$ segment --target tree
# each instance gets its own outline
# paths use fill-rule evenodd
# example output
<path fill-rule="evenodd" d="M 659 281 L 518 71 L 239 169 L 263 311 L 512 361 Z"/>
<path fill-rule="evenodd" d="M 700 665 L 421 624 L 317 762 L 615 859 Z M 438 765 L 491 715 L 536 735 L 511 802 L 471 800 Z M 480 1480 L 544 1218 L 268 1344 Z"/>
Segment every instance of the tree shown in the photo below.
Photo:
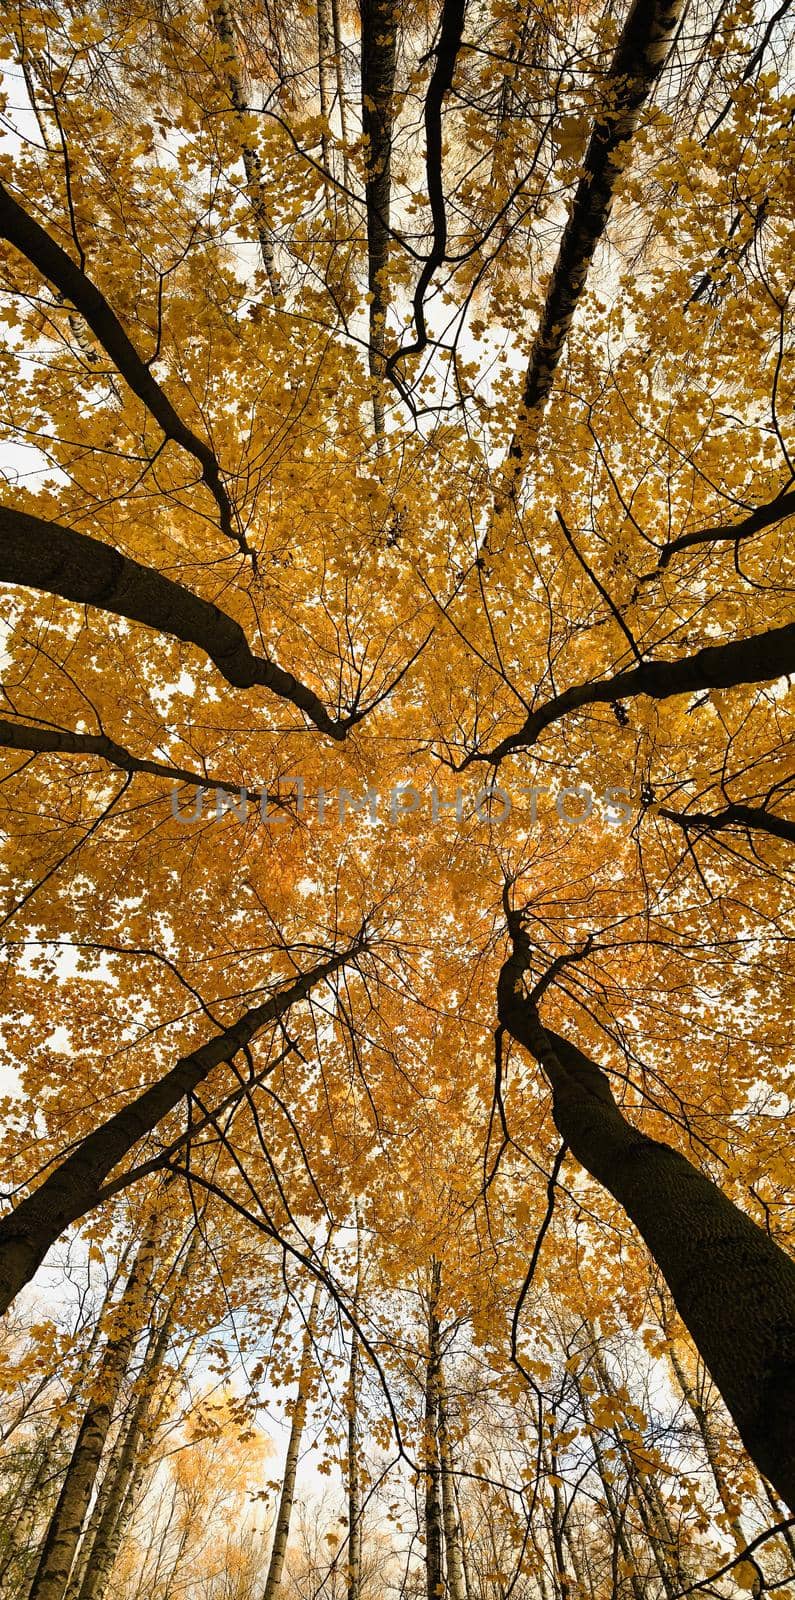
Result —
<path fill-rule="evenodd" d="M 0 710 L 6 1201 L 0 1224 L 0 1299 L 30 1321 L 30 1355 L 21 1355 L 23 1456 L 44 1416 L 28 1367 L 40 1360 L 50 1394 L 56 1363 L 33 1310 L 54 1246 L 110 1248 L 124 1208 L 164 1180 L 180 1228 L 207 1219 L 220 1372 L 254 1348 L 269 1382 L 297 1381 L 301 1435 L 310 1348 L 275 1309 L 272 1273 L 300 1271 L 312 1317 L 334 1318 L 315 1368 L 322 1465 L 346 1485 L 348 1536 L 310 1579 L 366 1594 L 382 1479 L 407 1592 L 420 1581 L 416 1539 L 425 1527 L 425 1590 L 457 1599 L 509 1583 L 564 1600 L 655 1584 L 671 1600 L 702 1572 L 661 1484 L 670 1471 L 681 1518 L 697 1516 L 686 1447 L 661 1446 L 632 1412 L 606 1430 L 616 1340 L 636 1378 L 661 1276 L 692 1345 L 657 1353 L 657 1387 L 687 1408 L 699 1472 L 711 1486 L 710 1552 L 751 1589 L 788 1551 L 779 1500 L 795 1508 L 795 1274 L 785 1125 L 792 1093 L 792 560 L 792 40 L 791 9 L 655 0 L 544 9 L 501 4 L 220 6 L 84 0 L 62 16 L 38 5 L 2 23 L 10 94 L 0 184 L 0 288 L 7 335 L 0 412 L 10 451 L 0 516 L 5 678 Z M 114 1407 L 130 1374 L 130 1345 L 58 1495 L 80 1488 L 68 1555 L 33 1581 L 59 1600 L 105 1450 L 128 1458 Z M 488 1442 L 493 1472 L 475 1466 L 460 1389 L 451 1426 L 449 1375 L 483 1352 L 482 1394 L 531 1440 Z M 204 1486 L 173 1478 L 152 1597 L 204 1560 L 191 1540 Z M 754 1465 L 733 1501 L 706 1411 L 687 1385 L 695 1361 L 703 1361 Z M 138 1569 L 117 1517 L 101 1574 Z M 258 1386 L 245 1367 L 227 1404 L 251 1420 Z M 579 1329 L 586 1327 L 603 1407 L 583 1388 Z M 291 1582 L 286 1520 L 272 1584 Z M 12 1498 L 38 1468 L 20 1457 L 10 1472 Z M 142 1497 L 131 1449 L 124 1496 Z M 344 1238 L 360 1229 L 355 1282 Z"/>

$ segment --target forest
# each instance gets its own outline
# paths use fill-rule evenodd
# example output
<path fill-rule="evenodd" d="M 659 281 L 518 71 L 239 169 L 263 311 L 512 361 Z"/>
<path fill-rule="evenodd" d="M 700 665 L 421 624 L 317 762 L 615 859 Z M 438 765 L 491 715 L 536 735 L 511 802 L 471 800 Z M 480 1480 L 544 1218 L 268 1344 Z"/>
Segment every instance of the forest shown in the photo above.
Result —
<path fill-rule="evenodd" d="M 0 12 L 0 936 L 0 1596 L 13 1600 L 790 1600 L 795 1596 L 795 745 L 795 431 L 795 33 L 792 0 L 4 0 Z"/>

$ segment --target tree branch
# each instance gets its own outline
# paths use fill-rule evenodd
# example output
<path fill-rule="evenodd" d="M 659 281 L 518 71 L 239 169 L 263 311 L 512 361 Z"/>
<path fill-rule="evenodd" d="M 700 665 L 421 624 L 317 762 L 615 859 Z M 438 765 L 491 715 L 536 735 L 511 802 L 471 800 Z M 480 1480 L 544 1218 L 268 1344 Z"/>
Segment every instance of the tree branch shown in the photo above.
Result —
<path fill-rule="evenodd" d="M 240 624 L 213 605 L 162 574 L 127 557 L 97 539 L 23 511 L 0 505 L 0 581 L 37 589 L 132 620 L 198 647 L 208 655 L 229 685 L 239 688 L 262 686 L 295 706 L 322 732 L 339 742 L 366 713 L 363 709 L 341 720 L 331 718 L 316 693 L 269 659 L 252 653 Z"/>

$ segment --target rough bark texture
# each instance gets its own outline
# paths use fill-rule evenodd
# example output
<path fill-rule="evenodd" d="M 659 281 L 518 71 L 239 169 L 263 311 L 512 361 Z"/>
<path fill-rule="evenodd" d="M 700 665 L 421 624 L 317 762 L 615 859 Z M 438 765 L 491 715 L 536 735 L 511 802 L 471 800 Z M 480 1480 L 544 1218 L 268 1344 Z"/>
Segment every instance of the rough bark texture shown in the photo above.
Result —
<path fill-rule="evenodd" d="M 362 125 L 366 148 L 365 192 L 367 221 L 369 312 L 369 359 L 373 390 L 374 425 L 377 439 L 382 441 L 384 433 L 384 414 L 381 387 L 383 377 L 386 317 L 389 302 L 387 280 L 390 232 L 391 165 L 393 110 L 397 52 L 397 25 L 394 0 L 360 0 Z"/>
<path fill-rule="evenodd" d="M 80 1581 L 75 1590 L 79 1600 L 102 1600 L 117 1556 L 122 1532 L 121 1514 L 128 1488 L 132 1482 L 142 1441 L 147 1431 L 155 1388 L 169 1345 L 184 1286 L 188 1280 L 200 1237 L 195 1229 L 175 1282 L 165 1314 L 151 1329 L 143 1365 L 138 1380 L 138 1393 L 103 1480 L 102 1492 L 97 1501 L 98 1514 L 84 1541 L 86 1548 L 80 1550 Z"/>
<path fill-rule="evenodd" d="M 547 727 L 574 711 L 600 703 L 609 704 L 639 695 L 660 699 L 712 689 L 719 689 L 772 680 L 795 672 L 795 622 L 748 637 L 704 648 L 691 655 L 672 661 L 648 661 L 607 678 L 573 686 L 531 712 L 522 727 L 489 752 L 468 757 L 463 766 L 474 760 L 496 764 L 515 749 L 531 747 Z"/>
<path fill-rule="evenodd" d="M 260 1005 L 249 1009 L 233 1024 L 178 1061 L 173 1069 L 84 1139 L 38 1188 L 0 1221 L 0 1312 L 5 1311 L 21 1287 L 33 1276 L 51 1245 L 66 1228 L 93 1208 L 104 1179 L 140 1140 L 218 1065 L 229 1060 L 265 1026 L 285 1015 L 293 1005 L 305 1000 L 313 988 L 351 961 L 363 946 L 359 941 L 307 972 Z"/>
<path fill-rule="evenodd" d="M 307 1410 L 308 1394 L 314 1358 L 314 1343 L 319 1317 L 321 1282 L 316 1279 L 303 1338 L 297 1394 L 292 1413 L 291 1425 L 270 1561 L 262 1600 L 275 1600 L 280 1588 L 286 1553 L 295 1491 L 295 1483 Z"/>
<path fill-rule="evenodd" d="M 447 1398 L 442 1362 L 440 1352 L 438 1363 L 438 1434 L 443 1522 L 447 1573 L 447 1590 L 450 1600 L 467 1600 L 467 1589 L 463 1561 L 462 1538 L 455 1489 L 455 1475 L 452 1443 L 450 1439 Z"/>
<path fill-rule="evenodd" d="M 506 461 L 500 495 L 503 504 L 518 491 L 531 455 L 545 406 L 575 310 L 584 291 L 591 260 L 607 226 L 617 180 L 627 164 L 631 141 L 640 113 L 662 69 L 672 37 L 683 10 L 682 0 L 634 0 L 620 37 L 606 80 L 603 110 L 594 122 L 584 157 L 582 173 L 561 242 L 526 371 L 519 414 Z"/>
<path fill-rule="evenodd" d="M 103 542 L 56 523 L 7 506 L 0 506 L 0 582 L 38 589 L 70 601 L 96 607 L 194 645 L 208 655 L 229 685 L 240 688 L 263 686 L 300 710 L 319 730 L 340 741 L 355 719 L 332 720 L 316 694 L 271 660 L 252 653 L 240 624 L 209 602 L 151 568 L 130 559 Z"/>
<path fill-rule="evenodd" d="M 31 1537 L 38 1513 L 42 1511 L 42 1501 L 47 1502 L 47 1487 L 53 1476 L 53 1465 L 67 1430 L 67 1419 L 76 1408 L 83 1392 L 110 1310 L 117 1285 L 129 1262 L 132 1248 L 129 1244 L 121 1255 L 109 1280 L 100 1312 L 95 1321 L 89 1338 L 80 1358 L 79 1367 L 69 1388 L 60 1418 L 43 1445 L 31 1477 L 27 1482 L 25 1504 L 15 1524 L 5 1557 L 0 1567 L 0 1593 L 4 1593 L 4 1585 L 12 1564 L 21 1558 L 20 1576 L 16 1588 L 17 1594 L 27 1596 L 37 1558 L 35 1548 L 31 1548 Z"/>
<path fill-rule="evenodd" d="M 279 304 L 283 295 L 274 253 L 272 231 L 268 222 L 263 174 L 258 152 L 243 139 L 241 147 L 244 168 L 262 262 L 274 301 Z M 216 32 L 225 53 L 225 77 L 230 100 L 239 117 L 245 114 L 247 105 L 243 84 L 243 76 L 236 48 L 233 13 L 226 0 L 222 0 L 213 13 Z"/>
<path fill-rule="evenodd" d="M 678 1311 L 728 1407 L 750 1456 L 787 1502 L 795 1509 L 795 1262 L 681 1153 L 635 1129 L 616 1105 L 606 1073 L 574 1044 L 545 1028 L 524 994 L 523 981 L 529 960 L 523 932 L 514 930 L 514 952 L 501 971 L 498 997 L 500 1022 L 539 1061 L 551 1086 L 555 1125 L 577 1160 L 614 1196 L 638 1229 L 667 1282 Z"/>
<path fill-rule="evenodd" d="M 27 1600 L 63 1600 L 121 1385 L 130 1362 L 133 1346 L 145 1322 L 158 1226 L 157 1214 L 152 1213 L 115 1318 L 116 1327 L 108 1339 L 51 1521 L 43 1545 Z"/>
<path fill-rule="evenodd" d="M 220 468 L 212 449 L 185 424 L 141 357 L 110 306 L 94 283 L 51 236 L 0 182 L 0 236 L 13 245 L 80 313 L 128 386 L 158 423 L 166 438 L 180 445 L 200 465 L 202 479 L 217 504 L 222 532 L 249 555 L 248 547 L 233 525 L 232 507 L 221 477 Z"/>
<path fill-rule="evenodd" d="M 438 1450 L 440 1350 L 440 1332 L 437 1310 L 440 1282 L 440 1263 L 433 1261 L 430 1290 L 428 1301 L 428 1348 L 425 1385 L 425 1435 L 424 1439 L 426 1572 L 426 1588 L 428 1600 L 439 1600 L 445 1591 L 443 1555 L 443 1524 L 441 1498 L 441 1474 Z"/>

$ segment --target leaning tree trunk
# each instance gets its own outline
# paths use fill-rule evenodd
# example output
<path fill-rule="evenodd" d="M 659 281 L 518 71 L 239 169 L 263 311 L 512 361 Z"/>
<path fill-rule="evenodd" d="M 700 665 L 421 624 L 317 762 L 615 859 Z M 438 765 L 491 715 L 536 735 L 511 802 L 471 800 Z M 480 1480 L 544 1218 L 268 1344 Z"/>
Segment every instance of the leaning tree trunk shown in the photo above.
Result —
<path fill-rule="evenodd" d="M 43 1445 L 32 1474 L 24 1484 L 25 1501 L 20 1515 L 16 1518 L 8 1548 L 0 1567 L 0 1593 L 4 1593 L 4 1585 L 10 1568 L 22 1550 L 26 1548 L 35 1528 L 37 1513 L 41 1513 L 45 1487 L 51 1477 L 53 1464 L 67 1428 L 67 1420 L 78 1403 L 109 1313 L 118 1281 L 127 1265 L 132 1246 L 128 1244 L 120 1256 L 108 1283 L 100 1310 L 85 1348 L 81 1353 L 78 1367 L 62 1408 L 61 1416 Z M 19 1584 L 19 1593 L 27 1595 L 37 1555 L 35 1546 L 25 1555 Z"/>
<path fill-rule="evenodd" d="M 128 1488 L 133 1479 L 142 1440 L 146 1432 L 156 1385 L 169 1345 L 184 1289 L 189 1277 L 200 1236 L 197 1228 L 193 1233 L 165 1312 L 158 1326 L 152 1327 L 138 1385 L 138 1394 L 120 1441 L 106 1472 L 102 1492 L 98 1500 L 99 1512 L 93 1529 L 87 1530 L 86 1549 L 80 1552 L 80 1582 L 75 1587 L 76 1600 L 102 1600 L 116 1557 L 121 1529 L 121 1514 Z"/>
<path fill-rule="evenodd" d="M 55 1509 L 41 1551 L 27 1600 L 63 1600 L 119 1392 L 129 1365 L 134 1344 L 144 1324 L 151 1285 L 156 1240 L 160 1219 L 155 1209 L 149 1220 L 122 1298 L 114 1316 L 115 1328 L 110 1332 Z"/>
<path fill-rule="evenodd" d="M 19 1291 L 31 1278 L 62 1231 L 102 1202 L 102 1184 L 111 1172 L 156 1125 L 204 1080 L 215 1067 L 230 1061 L 270 1023 L 279 1021 L 293 1005 L 308 998 L 314 986 L 332 975 L 350 959 L 356 944 L 348 953 L 334 956 L 299 977 L 286 988 L 278 990 L 264 1003 L 248 1010 L 232 1024 L 183 1057 L 163 1077 L 128 1102 L 122 1109 L 86 1136 L 35 1190 L 0 1220 L 0 1313 L 5 1312 Z"/>
<path fill-rule="evenodd" d="M 675 1149 L 640 1132 L 626 1119 L 616 1103 L 605 1072 L 575 1045 L 544 1027 L 523 989 L 531 955 L 518 913 L 510 913 L 514 952 L 501 970 L 498 989 L 499 1022 L 539 1060 L 552 1089 L 554 1123 L 576 1159 L 617 1200 L 638 1229 L 667 1282 L 678 1311 L 728 1407 L 750 1456 L 787 1502 L 795 1510 L 795 1262 L 705 1175 Z"/>
<path fill-rule="evenodd" d="M 295 1491 L 295 1483 L 308 1402 L 308 1394 L 314 1360 L 314 1345 L 319 1317 L 321 1281 L 318 1277 L 315 1284 L 304 1333 L 297 1393 L 292 1412 L 291 1425 L 272 1549 L 263 1596 L 263 1600 L 275 1600 L 280 1588 L 286 1553 Z"/>

